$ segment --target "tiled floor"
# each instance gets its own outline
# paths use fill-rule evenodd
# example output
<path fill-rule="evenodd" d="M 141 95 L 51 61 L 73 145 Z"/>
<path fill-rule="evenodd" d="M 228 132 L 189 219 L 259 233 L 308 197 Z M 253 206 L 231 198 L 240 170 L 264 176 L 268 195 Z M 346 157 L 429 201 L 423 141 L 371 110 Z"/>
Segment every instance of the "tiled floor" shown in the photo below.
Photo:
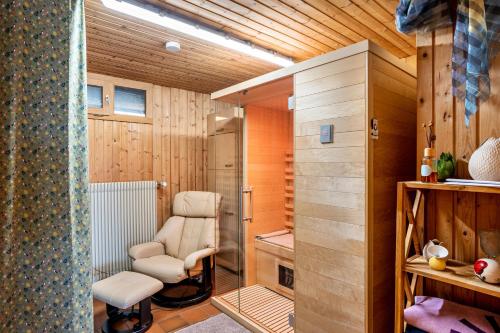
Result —
<path fill-rule="evenodd" d="M 210 304 L 210 299 L 200 304 L 185 308 L 179 309 L 169 309 L 159 307 L 153 304 L 152 307 L 152 311 L 154 319 L 154 323 L 148 333 L 161 333 L 174 332 L 182 328 L 207 319 L 221 312 Z M 94 332 L 100 332 L 100 328 L 106 317 L 106 313 L 105 304 L 99 301 L 94 300 Z"/>

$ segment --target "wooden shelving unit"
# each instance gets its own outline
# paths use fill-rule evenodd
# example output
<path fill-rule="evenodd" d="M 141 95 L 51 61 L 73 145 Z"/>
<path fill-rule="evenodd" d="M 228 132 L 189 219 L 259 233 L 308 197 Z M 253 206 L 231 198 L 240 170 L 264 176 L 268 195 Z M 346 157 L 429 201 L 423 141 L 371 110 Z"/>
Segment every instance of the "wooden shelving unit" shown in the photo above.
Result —
<path fill-rule="evenodd" d="M 448 259 L 446 271 L 433 271 L 422 256 L 423 244 L 420 244 L 419 231 L 416 225 L 417 215 L 423 213 L 424 208 L 421 204 L 427 192 L 432 191 L 446 191 L 500 194 L 500 188 L 465 185 L 454 185 L 443 183 L 425 183 L 413 181 L 415 182 L 398 182 L 397 208 L 396 253 L 396 286 L 395 333 L 403 333 L 405 328 L 404 317 L 404 309 L 414 304 L 414 297 L 416 293 L 416 287 L 420 279 L 426 278 L 457 286 L 496 297 L 500 297 L 500 286 L 484 283 L 475 276 L 472 265 Z M 416 255 L 409 257 L 412 246 Z"/>

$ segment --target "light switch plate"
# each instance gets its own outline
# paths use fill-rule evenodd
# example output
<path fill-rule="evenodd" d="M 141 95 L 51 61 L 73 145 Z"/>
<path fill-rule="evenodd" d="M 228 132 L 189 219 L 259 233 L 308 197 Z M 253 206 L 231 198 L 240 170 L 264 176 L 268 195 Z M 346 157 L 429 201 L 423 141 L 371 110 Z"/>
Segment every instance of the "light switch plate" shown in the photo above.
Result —
<path fill-rule="evenodd" d="M 321 125 L 320 128 L 320 142 L 323 144 L 333 143 L 334 127 L 331 123 L 330 125 Z"/>

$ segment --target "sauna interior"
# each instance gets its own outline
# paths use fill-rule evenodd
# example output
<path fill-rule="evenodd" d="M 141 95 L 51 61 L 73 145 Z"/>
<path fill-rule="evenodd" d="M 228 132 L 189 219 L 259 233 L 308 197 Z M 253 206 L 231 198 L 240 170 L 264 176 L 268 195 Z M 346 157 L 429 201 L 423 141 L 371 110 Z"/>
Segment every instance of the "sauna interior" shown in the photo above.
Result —
<path fill-rule="evenodd" d="M 218 264 L 225 273 L 240 276 L 240 286 L 250 286 L 259 284 L 293 299 L 293 249 L 294 179 L 293 156 L 293 105 L 290 104 L 293 99 L 293 79 L 289 77 L 284 79 L 234 94 L 226 99 L 232 102 L 230 107 L 221 108 L 209 117 L 209 161 L 217 159 L 211 164 L 215 170 L 209 174 L 209 184 L 225 198 L 222 208 L 220 224 L 221 232 L 221 249 L 216 258 Z M 237 214 L 238 200 L 241 200 L 241 236 L 238 231 Z"/>
<path fill-rule="evenodd" d="M 3 0 L 0 11 L 0 333 L 250 333 L 500 333 L 500 24 L 499 0 L 105 0 L 29 1 Z"/>

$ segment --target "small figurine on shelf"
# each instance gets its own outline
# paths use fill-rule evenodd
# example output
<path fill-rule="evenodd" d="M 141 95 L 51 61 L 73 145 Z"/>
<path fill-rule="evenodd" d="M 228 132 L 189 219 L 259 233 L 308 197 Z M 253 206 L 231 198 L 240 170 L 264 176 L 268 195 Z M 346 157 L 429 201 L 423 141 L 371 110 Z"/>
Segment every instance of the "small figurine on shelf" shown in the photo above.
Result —
<path fill-rule="evenodd" d="M 477 260 L 474 265 L 474 272 L 482 281 L 493 284 L 497 284 L 500 283 L 500 264 L 498 261 L 498 257 L 500 254 L 500 230 L 480 230 L 479 232 L 481 250 L 489 257 L 487 258 L 482 258 Z"/>
<path fill-rule="evenodd" d="M 447 249 L 443 245 L 443 243 L 436 239 L 432 239 L 426 244 L 423 249 L 423 256 L 424 258 L 432 269 L 442 271 L 446 269 L 446 265 L 447 259 L 449 253 Z"/>
<path fill-rule="evenodd" d="M 426 134 L 427 146 L 424 150 L 424 156 L 422 160 L 421 169 L 421 181 L 424 182 L 433 183 L 437 182 L 437 168 L 436 151 L 432 146 L 436 138 L 433 132 L 433 123 L 429 122 L 428 124 L 423 123 L 422 127 L 424 128 Z"/>

